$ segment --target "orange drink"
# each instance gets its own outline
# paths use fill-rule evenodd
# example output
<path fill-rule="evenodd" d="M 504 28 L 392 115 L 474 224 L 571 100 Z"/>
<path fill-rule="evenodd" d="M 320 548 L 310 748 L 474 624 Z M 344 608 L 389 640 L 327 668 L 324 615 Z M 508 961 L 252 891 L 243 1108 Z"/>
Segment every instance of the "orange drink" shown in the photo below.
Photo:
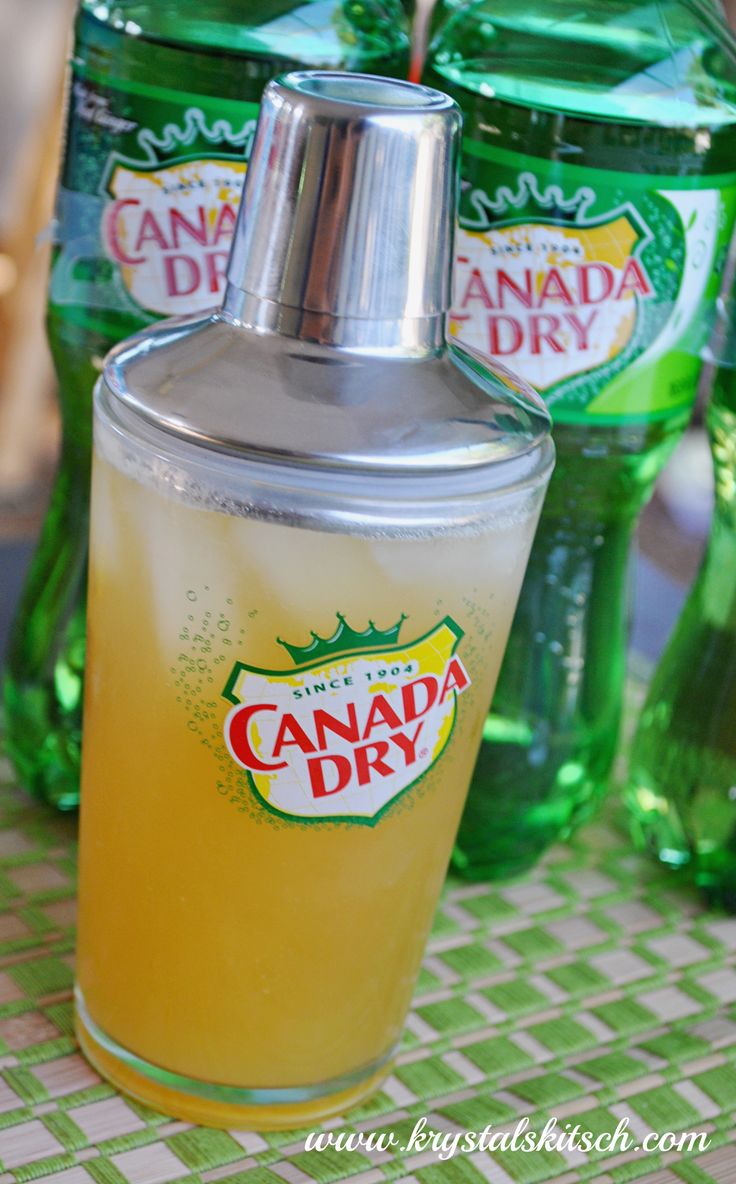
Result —
<path fill-rule="evenodd" d="M 438 571 L 436 538 L 349 538 L 217 513 L 147 488 L 99 456 L 95 463 L 89 623 L 90 648 L 84 760 L 79 979 L 83 1039 L 105 1045 L 101 1033 L 134 1057 L 144 1050 L 163 1092 L 169 1075 L 258 1091 L 284 1091 L 313 1116 L 308 1087 L 357 1098 L 387 1064 L 400 1034 L 445 870 L 535 527 L 532 501 L 526 515 L 444 543 Z M 201 1103 L 173 1106 L 184 1117 L 199 1117 Z"/>
<path fill-rule="evenodd" d="M 248 173 L 224 306 L 209 317 L 161 324 L 112 352 L 96 394 L 81 832 L 77 1028 L 83 1050 L 104 1074 L 136 1097 L 180 1118 L 226 1126 L 290 1126 L 340 1111 L 369 1093 L 387 1072 L 399 1039 L 450 853 L 552 463 L 548 415 L 529 387 L 444 340 L 457 114 L 446 96 L 405 82 L 325 73 L 290 75 L 267 88 Z"/>

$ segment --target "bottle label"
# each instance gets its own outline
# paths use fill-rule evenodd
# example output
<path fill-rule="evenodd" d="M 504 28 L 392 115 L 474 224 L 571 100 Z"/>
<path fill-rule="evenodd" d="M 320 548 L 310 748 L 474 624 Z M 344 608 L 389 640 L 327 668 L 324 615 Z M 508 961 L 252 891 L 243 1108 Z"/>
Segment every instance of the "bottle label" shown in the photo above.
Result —
<path fill-rule="evenodd" d="M 302 821 L 344 821 L 374 825 L 393 801 L 422 778 L 439 759 L 453 734 L 460 696 L 470 685 L 470 678 L 456 650 L 464 632 L 448 616 L 429 633 L 408 644 L 397 642 L 404 617 L 390 630 L 369 629 L 357 635 L 341 616 L 335 634 L 326 640 L 313 635 L 312 644 L 303 648 L 282 642 L 296 668 L 272 671 L 236 662 L 222 696 L 234 705 L 226 717 L 223 734 L 231 759 L 245 771 L 253 793 L 271 812 Z"/>
<path fill-rule="evenodd" d="M 64 171 L 57 204 L 56 229 L 57 250 L 50 277 L 51 303 L 122 312 L 145 324 L 157 317 L 198 312 L 216 305 L 222 296 L 227 261 L 258 114 L 258 104 L 215 99 L 142 84 L 109 82 L 81 67 L 72 76 Z"/>
<path fill-rule="evenodd" d="M 654 418 L 685 411 L 693 401 L 712 309 L 719 290 L 736 209 L 736 173 L 704 178 L 669 178 L 619 173 L 534 158 L 472 142 L 465 142 L 451 330 L 461 341 L 506 363 L 545 397 L 555 422 L 601 423 Z"/>

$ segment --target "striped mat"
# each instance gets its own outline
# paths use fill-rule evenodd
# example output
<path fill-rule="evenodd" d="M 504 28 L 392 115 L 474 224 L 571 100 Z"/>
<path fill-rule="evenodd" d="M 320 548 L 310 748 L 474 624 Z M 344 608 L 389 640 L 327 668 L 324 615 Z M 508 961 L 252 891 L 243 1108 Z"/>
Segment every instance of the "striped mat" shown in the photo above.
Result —
<path fill-rule="evenodd" d="M 401 1145 L 395 1150 L 305 1149 L 306 1131 L 268 1134 L 212 1131 L 169 1120 L 118 1094 L 84 1063 L 73 1039 L 71 996 L 74 942 L 75 823 L 34 804 L 14 786 L 8 764 L 0 766 L 0 1182 L 48 1180 L 56 1184 L 296 1184 L 404 1180 L 426 1184 L 626 1184 L 736 1184 L 736 921 L 707 911 L 685 885 L 633 853 L 614 806 L 570 845 L 556 847 L 533 874 L 519 882 L 493 887 L 449 881 L 440 904 L 397 1067 L 379 1094 L 360 1109 L 321 1128 L 330 1131 L 392 1131 Z M 440 1159 L 436 1150 L 409 1146 L 417 1121 L 442 1134 L 514 1130 L 522 1117 L 538 1132 L 550 1118 L 594 1133 L 613 1132 L 623 1117 L 637 1142 L 652 1133 L 703 1132 L 709 1141 L 707 1149 L 612 1152 L 487 1150 Z"/>

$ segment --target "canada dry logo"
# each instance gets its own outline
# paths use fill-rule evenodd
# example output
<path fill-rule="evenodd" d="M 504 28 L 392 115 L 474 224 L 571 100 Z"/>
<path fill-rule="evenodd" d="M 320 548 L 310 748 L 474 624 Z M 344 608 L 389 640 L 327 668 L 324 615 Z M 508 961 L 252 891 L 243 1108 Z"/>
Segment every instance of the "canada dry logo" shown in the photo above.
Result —
<path fill-rule="evenodd" d="M 374 824 L 389 804 L 423 776 L 441 756 L 449 741 L 455 723 L 458 698 L 471 683 L 456 649 L 464 633 L 448 616 L 429 633 L 407 645 L 397 642 L 404 618 L 388 630 L 380 630 L 372 623 L 359 634 L 338 614 L 338 627 L 328 640 L 313 634 L 311 643 L 303 648 L 279 640 L 295 664 L 293 669 L 271 671 L 236 662 L 222 696 L 233 704 L 224 724 L 225 741 L 232 759 L 246 772 L 252 789 L 268 808 L 287 817 L 303 820 L 346 820 Z"/>
<path fill-rule="evenodd" d="M 108 167 L 106 190 L 111 199 L 104 214 L 102 236 L 106 252 L 119 266 L 124 286 L 137 305 L 151 312 L 167 315 L 197 312 L 217 304 L 224 290 L 224 279 L 256 118 L 247 118 L 241 127 L 233 128 L 227 119 L 217 119 L 210 125 L 201 109 L 191 108 L 185 112 L 182 125 L 168 125 L 159 137 L 149 129 L 141 129 L 136 139 L 144 157 L 137 161 L 113 154 Z"/>
<path fill-rule="evenodd" d="M 590 187 L 582 187 L 568 200 L 556 184 L 541 192 L 534 173 L 521 173 L 517 191 L 501 185 L 492 199 L 478 188 L 465 195 L 464 214 L 456 243 L 457 256 L 452 328 L 461 340 L 485 353 L 504 358 L 536 388 L 546 393 L 571 376 L 613 363 L 630 345 L 643 302 L 657 296 L 640 255 L 653 236 L 638 211 L 628 202 L 602 216 L 590 217 L 587 212 L 596 195 Z"/>

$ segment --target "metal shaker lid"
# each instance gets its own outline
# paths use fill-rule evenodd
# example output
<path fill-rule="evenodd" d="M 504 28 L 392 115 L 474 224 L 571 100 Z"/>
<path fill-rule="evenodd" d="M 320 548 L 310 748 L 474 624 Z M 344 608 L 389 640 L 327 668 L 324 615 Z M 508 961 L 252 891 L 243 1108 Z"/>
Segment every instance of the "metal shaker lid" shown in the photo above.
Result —
<path fill-rule="evenodd" d="M 375 327 L 364 326 L 364 343 L 390 345 L 426 335 L 427 326 L 415 326 L 413 335 L 397 323 L 438 317 L 450 307 L 451 243 L 447 217 L 454 206 L 461 117 L 455 102 L 437 90 L 392 79 L 331 72 L 294 71 L 270 83 L 265 90 L 228 272 L 228 283 L 242 294 L 241 311 L 247 319 L 268 319 L 269 310 L 256 307 L 264 302 L 303 312 L 314 336 L 325 317 L 373 322 Z M 270 321 L 280 321 L 273 308 Z"/>
<path fill-rule="evenodd" d="M 549 416 L 541 400 L 525 383 L 467 349 L 445 343 L 445 314 L 449 306 L 460 121 L 455 103 L 436 90 L 372 76 L 300 71 L 283 76 L 267 86 L 245 185 L 223 307 L 208 318 L 164 322 L 113 350 L 104 377 L 111 394 L 157 427 L 221 452 L 295 465 L 375 473 L 455 473 L 520 458 L 538 447 L 549 434 Z"/>

